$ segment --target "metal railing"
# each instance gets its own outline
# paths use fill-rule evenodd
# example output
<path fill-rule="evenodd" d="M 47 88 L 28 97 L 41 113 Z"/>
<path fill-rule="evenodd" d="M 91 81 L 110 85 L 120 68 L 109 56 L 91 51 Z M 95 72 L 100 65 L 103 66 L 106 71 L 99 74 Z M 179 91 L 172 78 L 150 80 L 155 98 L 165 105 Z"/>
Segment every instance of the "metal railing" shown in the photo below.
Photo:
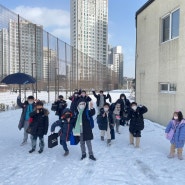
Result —
<path fill-rule="evenodd" d="M 114 89 L 118 87 L 118 74 L 113 71 L 105 65 L 104 65 L 64 42 L 56 37 L 45 31 L 41 25 L 37 25 L 23 18 L 4 7 L 0 5 L 0 80 L 11 73 L 22 72 L 32 75 L 36 80 L 36 84 L 30 85 L 26 85 L 26 88 L 31 89 L 33 94 L 37 94 L 38 91 L 48 91 L 48 102 L 50 102 L 49 93 L 54 90 L 57 97 L 61 91 L 71 92 L 75 89 L 80 89 L 78 88 L 89 90 L 93 88 L 97 90 L 101 89 L 106 90 Z M 14 85 L 13 88 L 21 90 L 20 87 Z"/>

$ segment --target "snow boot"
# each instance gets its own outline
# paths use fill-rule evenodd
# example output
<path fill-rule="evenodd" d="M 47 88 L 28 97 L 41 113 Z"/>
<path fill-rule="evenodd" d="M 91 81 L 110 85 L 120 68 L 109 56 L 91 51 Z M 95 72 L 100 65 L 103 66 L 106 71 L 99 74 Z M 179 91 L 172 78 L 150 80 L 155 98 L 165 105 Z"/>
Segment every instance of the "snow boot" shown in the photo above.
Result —
<path fill-rule="evenodd" d="M 35 149 L 32 149 L 28 152 L 31 153 L 35 151 Z"/>
<path fill-rule="evenodd" d="M 101 141 L 104 141 L 104 136 L 101 136 Z"/>
<path fill-rule="evenodd" d="M 121 126 L 117 125 L 116 126 L 116 132 L 119 134 L 121 134 L 119 130 L 119 127 Z"/>
<path fill-rule="evenodd" d="M 90 154 L 89 159 L 96 161 L 96 159 L 92 154 L 91 156 Z"/>
<path fill-rule="evenodd" d="M 64 156 L 68 156 L 69 155 L 69 151 L 65 151 Z"/>
<path fill-rule="evenodd" d="M 86 158 L 86 154 L 82 154 L 81 160 L 84 160 L 82 159 Z"/>
<path fill-rule="evenodd" d="M 28 141 L 23 141 L 20 146 L 22 146 L 28 143 L 26 142 Z"/>
<path fill-rule="evenodd" d="M 43 149 L 40 149 L 38 152 L 40 155 L 43 151 Z"/>
<path fill-rule="evenodd" d="M 133 134 L 130 133 L 130 145 L 134 145 L 134 139 Z"/>
<path fill-rule="evenodd" d="M 134 147 L 139 148 L 140 146 L 140 137 L 136 137 L 136 146 Z"/>
<path fill-rule="evenodd" d="M 178 159 L 181 160 L 183 160 L 182 153 L 182 148 L 178 148 L 177 151 L 178 155 Z"/>
<path fill-rule="evenodd" d="M 110 146 L 111 144 L 111 139 L 107 139 L 107 146 Z"/>
<path fill-rule="evenodd" d="M 166 157 L 170 158 L 174 158 L 175 154 L 175 145 L 171 144 L 170 150 L 170 154 Z"/>

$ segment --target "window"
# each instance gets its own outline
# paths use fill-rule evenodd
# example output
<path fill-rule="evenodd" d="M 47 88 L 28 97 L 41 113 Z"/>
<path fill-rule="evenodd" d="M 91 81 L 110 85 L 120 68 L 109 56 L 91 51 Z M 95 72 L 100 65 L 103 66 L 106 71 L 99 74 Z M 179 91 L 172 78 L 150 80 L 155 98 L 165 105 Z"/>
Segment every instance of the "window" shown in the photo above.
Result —
<path fill-rule="evenodd" d="M 172 13 L 172 24 L 171 33 L 171 37 L 172 39 L 179 36 L 179 9 L 177 10 L 176 11 Z"/>
<path fill-rule="evenodd" d="M 176 9 L 178 10 L 174 11 L 168 15 L 163 18 L 162 21 L 162 42 L 164 42 L 175 38 L 179 36 L 179 21 L 180 13 L 180 9 Z"/>
<path fill-rule="evenodd" d="M 168 40 L 169 40 L 170 24 L 170 16 L 166 16 L 168 17 L 164 18 L 162 22 L 164 23 L 162 23 L 163 25 L 163 42 L 167 41 Z"/>
<path fill-rule="evenodd" d="M 176 90 L 176 84 L 172 83 L 160 83 L 160 92 L 163 93 L 169 93 L 177 91 Z"/>

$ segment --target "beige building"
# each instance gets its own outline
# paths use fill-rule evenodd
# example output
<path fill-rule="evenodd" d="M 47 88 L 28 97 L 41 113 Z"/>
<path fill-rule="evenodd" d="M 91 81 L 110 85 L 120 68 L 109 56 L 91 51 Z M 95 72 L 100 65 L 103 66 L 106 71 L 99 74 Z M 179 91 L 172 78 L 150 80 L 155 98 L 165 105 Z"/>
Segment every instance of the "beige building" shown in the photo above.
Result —
<path fill-rule="evenodd" d="M 166 125 L 168 121 L 172 118 L 172 115 L 175 110 L 181 110 L 185 117 L 185 0 L 150 0 L 136 12 L 136 100 L 139 104 L 143 104 L 147 106 L 149 110 L 145 117 L 151 120 Z"/>

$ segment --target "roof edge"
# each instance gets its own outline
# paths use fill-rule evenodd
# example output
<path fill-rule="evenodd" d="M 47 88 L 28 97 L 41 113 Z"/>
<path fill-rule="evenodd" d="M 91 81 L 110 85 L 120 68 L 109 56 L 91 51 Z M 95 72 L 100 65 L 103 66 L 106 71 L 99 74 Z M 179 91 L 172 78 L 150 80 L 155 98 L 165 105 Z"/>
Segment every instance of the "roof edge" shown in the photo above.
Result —
<path fill-rule="evenodd" d="M 156 0 L 149 0 L 138 10 L 137 10 L 135 18 L 136 17 L 137 19 L 138 14 L 139 14 L 145 9 L 152 3 Z"/>

